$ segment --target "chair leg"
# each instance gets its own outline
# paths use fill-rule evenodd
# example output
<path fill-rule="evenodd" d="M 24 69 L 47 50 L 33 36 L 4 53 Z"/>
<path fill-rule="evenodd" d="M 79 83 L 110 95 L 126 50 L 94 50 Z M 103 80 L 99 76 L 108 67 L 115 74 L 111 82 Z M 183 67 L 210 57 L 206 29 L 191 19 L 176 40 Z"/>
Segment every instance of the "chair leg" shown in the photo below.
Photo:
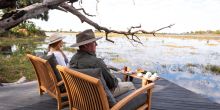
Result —
<path fill-rule="evenodd" d="M 58 110 L 61 110 L 62 108 L 61 98 L 58 98 L 57 101 L 57 106 Z"/>
<path fill-rule="evenodd" d="M 40 87 L 39 90 L 39 94 L 42 95 L 43 95 L 43 91 L 44 92 Z"/>
<path fill-rule="evenodd" d="M 148 106 L 147 110 L 150 110 L 151 108 L 151 99 L 152 93 L 152 89 L 148 89 L 150 90 L 147 90 L 147 102 Z"/>

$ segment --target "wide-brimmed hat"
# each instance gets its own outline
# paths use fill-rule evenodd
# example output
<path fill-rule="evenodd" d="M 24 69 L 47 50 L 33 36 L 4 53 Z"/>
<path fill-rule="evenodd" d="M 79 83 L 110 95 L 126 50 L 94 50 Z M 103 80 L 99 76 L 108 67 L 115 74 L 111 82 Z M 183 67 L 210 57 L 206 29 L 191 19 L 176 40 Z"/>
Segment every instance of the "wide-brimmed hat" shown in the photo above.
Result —
<path fill-rule="evenodd" d="M 102 37 L 95 38 L 95 35 L 93 31 L 91 30 L 93 29 L 88 29 L 76 35 L 76 43 L 70 46 L 72 47 L 76 47 L 86 44 L 93 42 L 102 38 Z"/>
<path fill-rule="evenodd" d="M 61 34 L 56 33 L 54 34 L 52 34 L 49 38 L 48 36 L 47 41 L 49 45 L 64 39 L 66 37 L 59 35 Z"/>

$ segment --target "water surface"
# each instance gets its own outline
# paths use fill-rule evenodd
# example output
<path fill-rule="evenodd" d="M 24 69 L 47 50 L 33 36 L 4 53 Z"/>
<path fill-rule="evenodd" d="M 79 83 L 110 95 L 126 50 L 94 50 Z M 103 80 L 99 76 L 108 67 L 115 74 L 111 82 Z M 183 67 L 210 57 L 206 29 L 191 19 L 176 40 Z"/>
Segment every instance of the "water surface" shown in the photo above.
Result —
<path fill-rule="evenodd" d="M 170 38 L 148 37 L 149 38 L 142 37 L 141 40 L 143 43 L 143 45 L 134 42 L 130 43 L 126 38 L 122 37 L 115 38 L 110 38 L 116 42 L 114 44 L 103 39 L 99 40 L 97 50 L 97 56 L 103 58 L 106 63 L 122 69 L 125 65 L 128 66 L 134 70 L 138 68 L 142 68 L 146 70 L 159 73 L 160 76 L 177 84 L 196 93 L 198 93 L 210 98 L 212 100 L 216 102 L 220 103 L 220 76 L 205 69 L 205 65 L 216 65 L 220 66 L 220 42 L 215 40 L 210 40 L 182 39 Z M 75 36 L 73 35 L 71 36 L 67 36 L 64 40 L 66 48 L 75 42 Z M 70 60 L 74 52 L 64 51 Z M 43 45 L 39 48 L 47 48 L 47 45 Z"/>

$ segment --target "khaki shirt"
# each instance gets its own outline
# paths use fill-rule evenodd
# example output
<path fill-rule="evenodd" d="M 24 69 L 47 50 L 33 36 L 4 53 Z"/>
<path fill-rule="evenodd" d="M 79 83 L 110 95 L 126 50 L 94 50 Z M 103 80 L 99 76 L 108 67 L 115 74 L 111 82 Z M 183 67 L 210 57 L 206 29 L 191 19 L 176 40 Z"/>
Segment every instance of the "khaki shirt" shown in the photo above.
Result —
<path fill-rule="evenodd" d="M 101 58 L 97 58 L 95 53 L 90 52 L 86 52 L 79 50 L 78 50 L 76 54 L 72 57 L 69 63 L 70 68 L 84 69 L 89 68 L 100 68 L 102 69 L 102 73 L 108 87 L 108 88 L 112 90 L 113 89 L 117 87 L 118 83 L 118 81 L 116 77 L 111 73 L 110 74 L 110 69 L 108 69 L 106 65 L 102 59 Z"/>

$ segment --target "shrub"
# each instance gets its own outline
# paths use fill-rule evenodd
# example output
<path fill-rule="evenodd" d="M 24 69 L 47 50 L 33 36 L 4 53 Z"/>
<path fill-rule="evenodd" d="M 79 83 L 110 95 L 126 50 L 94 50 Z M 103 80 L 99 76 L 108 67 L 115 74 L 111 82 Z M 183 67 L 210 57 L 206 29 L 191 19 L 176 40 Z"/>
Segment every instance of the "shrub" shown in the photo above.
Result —
<path fill-rule="evenodd" d="M 210 71 L 215 73 L 220 74 L 220 66 L 214 65 L 208 65 L 204 68 L 206 68 L 206 70 L 210 70 Z"/>

